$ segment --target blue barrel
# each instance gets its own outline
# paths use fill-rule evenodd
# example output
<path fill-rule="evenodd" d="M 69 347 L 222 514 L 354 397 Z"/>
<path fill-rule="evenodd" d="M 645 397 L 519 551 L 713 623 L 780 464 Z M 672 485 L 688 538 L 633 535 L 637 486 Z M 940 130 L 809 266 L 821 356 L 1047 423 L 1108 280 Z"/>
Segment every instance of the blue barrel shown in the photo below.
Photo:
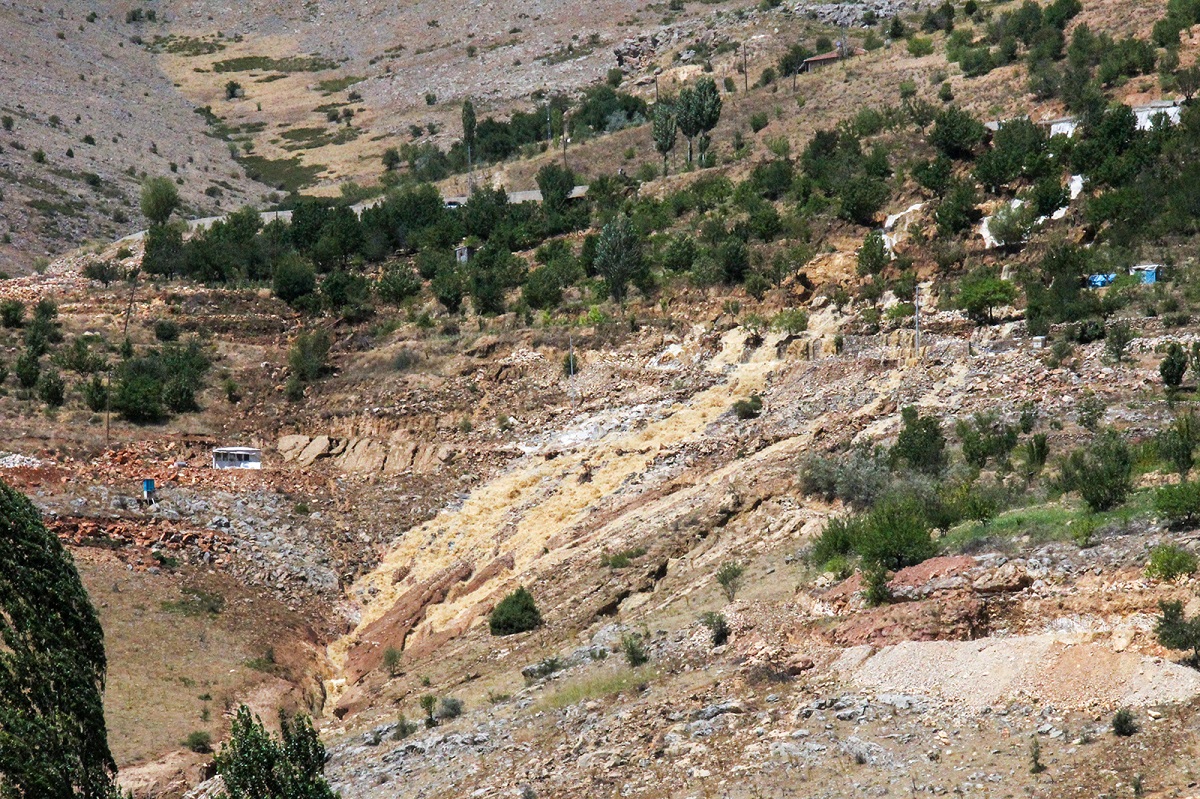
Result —
<path fill-rule="evenodd" d="M 155 489 L 155 481 L 152 479 L 143 479 L 143 491 L 148 494 L 154 493 Z"/>

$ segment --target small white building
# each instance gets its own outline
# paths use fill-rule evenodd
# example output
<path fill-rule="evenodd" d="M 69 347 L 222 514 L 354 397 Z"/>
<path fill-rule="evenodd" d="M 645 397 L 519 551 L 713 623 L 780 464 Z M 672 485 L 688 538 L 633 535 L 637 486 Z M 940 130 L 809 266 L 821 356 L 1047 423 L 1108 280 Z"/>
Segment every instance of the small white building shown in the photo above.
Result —
<path fill-rule="evenodd" d="M 214 469 L 251 469 L 258 470 L 262 468 L 262 454 L 260 449 L 249 447 L 220 447 L 213 450 L 212 465 Z"/>

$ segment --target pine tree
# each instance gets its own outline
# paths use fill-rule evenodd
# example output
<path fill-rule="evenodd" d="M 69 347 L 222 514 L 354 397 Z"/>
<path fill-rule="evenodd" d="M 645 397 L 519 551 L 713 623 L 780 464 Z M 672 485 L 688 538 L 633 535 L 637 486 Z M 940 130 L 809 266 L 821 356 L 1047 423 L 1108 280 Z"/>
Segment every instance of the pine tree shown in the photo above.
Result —
<path fill-rule="evenodd" d="M 655 105 L 652 127 L 652 133 L 656 149 L 663 156 L 663 175 L 666 176 L 668 172 L 668 155 L 674 148 L 676 141 L 677 123 L 670 107 L 664 104 Z"/>
<path fill-rule="evenodd" d="M 25 496 L 0 482 L 0 799 L 113 799 L 119 795 L 113 781 L 116 769 L 108 746 L 102 699 L 106 670 L 103 631 L 70 556 L 42 522 L 39 512 Z"/>
<path fill-rule="evenodd" d="M 308 717 L 280 718 L 281 738 L 276 740 L 265 728 L 259 718 L 252 716 L 248 708 L 243 704 L 238 709 L 231 728 L 230 740 L 216 758 L 216 767 L 226 786 L 225 799 L 335 799 L 336 795 L 323 777 L 326 751 Z"/>

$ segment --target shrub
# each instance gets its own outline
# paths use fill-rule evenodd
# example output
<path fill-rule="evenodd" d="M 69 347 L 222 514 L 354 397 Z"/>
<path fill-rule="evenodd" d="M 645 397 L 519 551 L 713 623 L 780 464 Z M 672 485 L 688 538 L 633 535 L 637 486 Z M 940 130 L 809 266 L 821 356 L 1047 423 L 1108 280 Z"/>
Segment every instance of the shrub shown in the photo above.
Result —
<path fill-rule="evenodd" d="M 327 752 L 307 716 L 299 716 L 294 718 L 280 717 L 280 738 L 273 737 L 244 704 L 237 711 L 231 730 L 230 739 L 217 756 L 215 762 L 217 771 L 223 778 L 228 799 L 291 799 L 298 796 L 307 799 L 335 799 L 335 795 L 323 776 Z"/>
<path fill-rule="evenodd" d="M 922 562 L 935 554 L 936 548 L 930 533 L 930 527 L 922 500 L 909 496 L 884 500 L 862 520 L 854 540 L 855 550 L 869 563 L 895 570 Z"/>
<path fill-rule="evenodd" d="M 712 638 L 712 643 L 714 647 L 721 646 L 727 642 L 730 634 L 730 629 L 726 619 L 722 614 L 712 611 L 708 611 L 701 615 L 701 622 L 710 630 Z"/>
<path fill-rule="evenodd" d="M 715 576 L 718 584 L 728 600 L 732 602 L 740 588 L 745 569 L 742 564 L 734 561 L 727 561 L 718 568 Z"/>
<path fill-rule="evenodd" d="M 985 130 L 982 124 L 967 112 L 952 106 L 935 115 L 934 126 L 929 135 L 929 143 L 950 158 L 970 158 L 974 148 L 984 137 Z"/>
<path fill-rule="evenodd" d="M 1189 576 L 1196 571 L 1198 564 L 1196 556 L 1190 552 L 1172 544 L 1158 545 L 1151 551 L 1151 555 L 1145 570 L 1147 577 L 1171 582 L 1180 576 Z M 1200 501 L 1200 491 L 1196 491 L 1196 498 Z M 1200 502 L 1198 502 L 1195 509 L 1200 511 Z"/>
<path fill-rule="evenodd" d="M 807 329 L 809 318 L 807 313 L 800 309 L 789 308 L 779 312 L 772 321 L 772 327 L 785 333 L 791 337 Z"/>
<path fill-rule="evenodd" d="M 620 647 L 629 665 L 636 668 L 648 662 L 649 657 L 645 650 L 641 635 L 626 633 L 621 637 Z"/>
<path fill-rule="evenodd" d="M 934 45 L 932 39 L 927 37 L 913 36 L 907 41 L 907 49 L 910 55 L 917 57 L 921 57 L 931 55 L 934 50 Z"/>
<path fill-rule="evenodd" d="M 376 288 L 376 293 L 382 301 L 392 304 L 398 305 L 410 297 L 418 295 L 423 287 L 419 278 L 409 266 L 401 264 L 386 269 L 380 279 Z"/>
<path fill-rule="evenodd" d="M 903 426 L 890 453 L 893 463 L 904 463 L 916 471 L 928 474 L 938 474 L 945 466 L 945 440 L 939 421 L 931 416 L 921 416 L 915 406 L 907 406 L 902 411 Z"/>
<path fill-rule="evenodd" d="M 50 407 L 59 407 L 64 403 L 65 395 L 65 384 L 58 372 L 54 370 L 48 370 L 41 373 L 36 384 L 37 396 Z"/>
<path fill-rule="evenodd" d="M 1167 352 L 1160 364 L 1159 369 L 1160 375 L 1168 392 L 1173 394 L 1181 384 L 1188 365 L 1188 358 L 1182 346 L 1177 342 L 1170 342 Z"/>
<path fill-rule="evenodd" d="M 1184 482 L 1177 485 L 1169 485 L 1161 487 L 1155 492 L 1154 503 L 1156 512 L 1172 526 L 1194 525 L 1200 518 L 1200 483 Z"/>
<path fill-rule="evenodd" d="M 398 673 L 402 657 L 401 650 L 393 646 L 389 646 L 384 650 L 382 662 L 390 677 L 395 677 Z"/>
<path fill-rule="evenodd" d="M 316 273 L 312 265 L 305 260 L 295 255 L 289 255 L 280 260 L 275 267 L 272 284 L 272 289 L 275 296 L 289 304 L 294 304 L 302 298 L 313 294 L 316 289 Z"/>
<path fill-rule="evenodd" d="M 109 392 L 108 387 L 100 375 L 94 374 L 89 381 L 83 384 L 82 389 L 85 404 L 92 412 L 97 413 L 107 409 Z"/>
<path fill-rule="evenodd" d="M 1200 420 L 1193 411 L 1175 418 L 1169 426 L 1159 432 L 1155 440 L 1156 447 L 1159 457 L 1168 464 L 1185 480 L 1194 465 L 1194 448 L 1200 440 Z"/>
<path fill-rule="evenodd" d="M 865 238 L 857 254 L 857 272 L 860 276 L 877 275 L 887 266 L 891 259 L 884 242 L 882 234 L 878 231 L 871 231 Z"/>
<path fill-rule="evenodd" d="M 184 742 L 184 746 L 191 751 L 197 753 L 207 753 L 212 751 L 212 737 L 209 732 L 200 730 L 189 733 Z"/>
<path fill-rule="evenodd" d="M 1096 432 L 1107 411 L 1107 403 L 1098 395 L 1089 390 L 1079 402 L 1076 414 L 1077 422 L 1087 430 Z"/>
<path fill-rule="evenodd" d="M 1138 726 L 1135 721 L 1132 712 L 1128 709 L 1121 709 L 1116 712 L 1113 717 L 1111 723 L 1113 732 L 1118 736 L 1123 737 L 1133 736 L 1138 730 Z"/>
<path fill-rule="evenodd" d="M 12 329 L 21 327 L 24 321 L 25 307 L 24 303 L 18 300 L 11 299 L 0 302 L 0 322 L 6 328 Z"/>
<path fill-rule="evenodd" d="M 463 702 L 459 699 L 451 697 L 442 697 L 440 700 L 437 715 L 439 718 L 447 720 L 457 718 L 463 714 Z"/>
<path fill-rule="evenodd" d="M 755 112 L 750 116 L 749 123 L 751 128 L 754 133 L 757 133 L 764 129 L 768 124 L 769 118 L 766 112 Z"/>
<path fill-rule="evenodd" d="M 172 320 L 161 319 L 154 322 L 154 333 L 156 340 L 164 342 L 171 342 L 175 341 L 179 338 L 180 330 L 178 324 Z"/>
<path fill-rule="evenodd" d="M 425 711 L 426 715 L 425 723 L 427 727 L 431 728 L 437 725 L 435 715 L 435 711 L 437 704 L 437 698 L 429 693 L 421 696 L 419 701 L 421 708 Z"/>
<path fill-rule="evenodd" d="M 412 722 L 408 721 L 404 714 L 400 714 L 396 727 L 393 733 L 393 740 L 403 740 L 415 732 L 419 729 L 418 725 Z"/>
<path fill-rule="evenodd" d="M 1122 437 L 1113 431 L 1104 431 L 1088 447 L 1074 451 L 1063 463 L 1060 470 L 1059 486 L 1065 490 L 1077 490 L 1092 511 L 1097 512 L 1109 510 L 1123 503 L 1132 489 L 1133 455 L 1128 445 Z"/>
<path fill-rule="evenodd" d="M 495 636 L 504 636 L 528 631 L 534 629 L 542 624 L 542 618 L 533 597 L 527 589 L 520 587 L 501 601 L 489 616 L 489 626 L 491 634 Z"/>
<path fill-rule="evenodd" d="M 1114 362 L 1119 363 L 1123 362 L 1126 346 L 1137 336 L 1127 322 L 1115 322 L 1106 326 L 1105 341 L 1105 348 L 1108 355 Z"/>
<path fill-rule="evenodd" d="M 1156 624 L 1155 630 L 1158 641 L 1163 647 L 1192 652 L 1188 660 L 1194 667 L 1200 660 L 1200 617 L 1189 619 L 1184 618 L 1182 601 L 1175 601 L 1160 601 L 1159 606 L 1163 614 Z"/>
<path fill-rule="evenodd" d="M 748 398 L 736 401 L 733 405 L 733 410 L 738 419 L 743 420 L 747 420 L 757 418 L 761 413 L 763 405 L 760 395 L 754 394 Z"/>
<path fill-rule="evenodd" d="M 26 349 L 18 358 L 14 365 L 14 372 L 21 387 L 27 389 L 32 389 L 37 384 L 40 374 L 40 366 L 38 357 L 35 352 Z"/>
<path fill-rule="evenodd" d="M 331 344 L 329 334 L 322 330 L 300 332 L 290 350 L 288 357 L 288 364 L 293 376 L 303 383 L 313 382 L 323 374 L 327 367 L 328 354 Z"/>

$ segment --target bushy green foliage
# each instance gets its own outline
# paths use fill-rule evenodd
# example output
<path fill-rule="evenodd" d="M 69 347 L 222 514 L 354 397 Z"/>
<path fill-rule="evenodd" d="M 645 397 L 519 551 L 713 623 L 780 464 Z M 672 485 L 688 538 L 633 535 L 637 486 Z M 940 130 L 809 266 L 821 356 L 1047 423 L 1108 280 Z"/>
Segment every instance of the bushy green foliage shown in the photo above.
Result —
<path fill-rule="evenodd" d="M 1163 486 L 1156 490 L 1154 498 L 1155 511 L 1172 526 L 1195 525 L 1200 519 L 1200 483 L 1192 482 L 1183 482 L 1179 484 Z"/>
<path fill-rule="evenodd" d="M 1159 607 L 1163 615 L 1157 621 L 1155 630 L 1157 639 L 1160 644 L 1171 649 L 1191 651 L 1190 662 L 1195 667 L 1200 661 L 1200 617 L 1185 619 L 1182 602 L 1176 601 L 1160 601 Z"/>
<path fill-rule="evenodd" d="M 1189 364 L 1187 356 L 1181 345 L 1173 341 L 1168 346 L 1167 352 L 1159 366 L 1160 375 L 1167 390 L 1172 392 L 1178 390 Z"/>
<path fill-rule="evenodd" d="M 1096 436 L 1092 443 L 1071 453 L 1061 464 L 1059 486 L 1066 491 L 1078 491 L 1089 508 L 1094 512 L 1107 511 L 1123 503 L 1132 489 L 1133 455 L 1126 441 L 1114 431 L 1106 430 Z"/>
<path fill-rule="evenodd" d="M 744 565 L 735 561 L 728 561 L 721 564 L 717 570 L 715 576 L 717 582 L 727 599 L 732 602 L 740 588 L 745 571 Z"/>
<path fill-rule="evenodd" d="M 747 420 L 757 418 L 761 413 L 763 406 L 762 398 L 758 394 L 753 394 L 748 398 L 735 401 L 733 405 L 733 410 L 738 419 L 743 420 Z"/>
<path fill-rule="evenodd" d="M 621 650 L 625 656 L 629 666 L 635 668 L 645 664 L 649 659 L 641 636 L 634 633 L 625 633 L 622 637 L 620 643 Z"/>
<path fill-rule="evenodd" d="M 102 628 L 69 555 L 42 523 L 41 514 L 26 497 L 0 482 L 0 600 L 0 730 L 4 730 L 0 756 L 0 795 L 7 797 L 83 797 L 87 799 L 116 799 L 120 795 L 113 781 L 116 770 L 107 742 L 102 700 L 106 666 Z"/>
<path fill-rule="evenodd" d="M 9 329 L 21 327 L 24 321 L 25 307 L 24 303 L 18 300 L 12 299 L 0 301 L 0 324 Z"/>
<path fill-rule="evenodd" d="M 289 351 L 288 360 L 289 370 L 302 382 L 309 383 L 318 379 L 326 371 L 331 341 L 328 333 L 323 330 L 302 331 L 297 337 Z"/>
<path fill-rule="evenodd" d="M 860 519 L 854 540 L 854 548 L 866 562 L 894 570 L 922 562 L 936 553 L 936 546 L 930 535 L 930 527 L 923 504 L 916 498 L 895 497 L 887 499 L 880 503 L 868 514 Z"/>
<path fill-rule="evenodd" d="M 112 408 L 128 421 L 140 424 L 161 422 L 172 412 L 179 413 L 198 410 L 195 395 L 202 387 L 204 378 L 210 367 L 210 361 L 196 341 L 185 344 L 170 344 L 124 361 L 116 368 L 109 397 Z"/>
<path fill-rule="evenodd" d="M 607 224 L 602 229 L 596 245 L 595 269 L 597 274 L 604 279 L 610 295 L 613 299 L 619 301 L 624 298 L 629 280 L 635 279 L 644 268 L 644 264 L 640 239 L 628 216 L 620 215 Z"/>
<path fill-rule="evenodd" d="M 1130 737 L 1138 731 L 1138 727 L 1134 719 L 1132 712 L 1128 709 L 1121 709 L 1114 714 L 1111 724 L 1114 733 L 1120 737 Z"/>
<path fill-rule="evenodd" d="M 869 508 L 885 495 L 891 484 L 891 474 L 887 454 L 880 448 L 858 447 L 840 457 L 817 455 L 810 456 L 801 470 L 801 483 L 806 493 L 819 495 L 827 501 L 838 499 L 859 510 Z"/>
<path fill-rule="evenodd" d="M 1016 286 L 1009 281 L 1001 279 L 996 268 L 977 267 L 961 279 L 956 304 L 965 311 L 971 319 L 981 324 L 992 324 L 994 308 L 1012 304 L 1017 296 Z"/>
<path fill-rule="evenodd" d="M 65 402 L 65 384 L 60 374 L 52 369 L 41 372 L 36 384 L 37 395 L 42 402 L 51 407 L 59 407 Z"/>
<path fill-rule="evenodd" d="M 1169 425 L 1158 433 L 1155 440 L 1158 455 L 1185 481 L 1194 464 L 1194 449 L 1200 441 L 1200 419 L 1193 411 L 1175 417 Z"/>
<path fill-rule="evenodd" d="M 142 186 L 140 199 L 142 212 L 152 225 L 159 226 L 165 225 L 170 216 L 180 206 L 180 199 L 176 185 L 167 177 L 155 177 L 147 180 Z"/>
<path fill-rule="evenodd" d="M 1148 578 L 1171 581 L 1180 576 L 1189 576 L 1195 572 L 1198 566 L 1197 557 L 1192 553 L 1178 546 L 1171 544 L 1165 544 L 1154 547 L 1151 551 L 1150 558 L 1145 571 Z M 1192 499 L 1193 513 L 1200 510 L 1200 491 L 1194 491 Z"/>
<path fill-rule="evenodd" d="M 865 237 L 864 241 L 857 254 L 857 271 L 860 276 L 877 275 L 890 263 L 891 257 L 887 250 L 881 233 L 874 229 Z"/>
<path fill-rule="evenodd" d="M 714 647 L 721 646 L 727 642 L 731 631 L 724 615 L 713 611 L 708 611 L 701 615 L 701 622 L 710 630 L 712 638 L 712 643 Z"/>
<path fill-rule="evenodd" d="M 541 625 L 542 617 L 530 592 L 523 586 L 507 596 L 494 608 L 489 617 L 489 628 L 493 636 L 503 636 L 529 631 Z"/>
<path fill-rule="evenodd" d="M 936 418 L 931 416 L 921 416 L 915 406 L 906 406 L 902 411 L 903 426 L 890 453 L 893 464 L 902 463 L 915 471 L 935 475 L 942 471 L 946 465 L 945 440 L 940 424 Z"/>
<path fill-rule="evenodd" d="M 280 718 L 281 735 L 277 739 L 266 730 L 260 719 L 251 715 L 250 709 L 243 705 L 238 708 L 232 724 L 229 741 L 215 759 L 216 770 L 224 780 L 227 799 L 335 799 L 336 795 L 323 777 L 326 751 L 308 717 Z"/>
<path fill-rule="evenodd" d="M 982 124 L 967 111 L 951 106 L 938 113 L 934 120 L 934 126 L 929 135 L 929 142 L 949 158 L 968 159 L 972 156 L 974 149 L 984 137 L 985 130 Z"/>
<path fill-rule="evenodd" d="M 973 467 L 983 468 L 990 458 L 999 462 L 1005 460 L 1016 446 L 1018 438 L 1017 429 L 1001 421 L 995 413 L 976 412 L 970 420 L 960 419 L 956 424 L 956 431 L 961 441 L 964 460 Z"/>

